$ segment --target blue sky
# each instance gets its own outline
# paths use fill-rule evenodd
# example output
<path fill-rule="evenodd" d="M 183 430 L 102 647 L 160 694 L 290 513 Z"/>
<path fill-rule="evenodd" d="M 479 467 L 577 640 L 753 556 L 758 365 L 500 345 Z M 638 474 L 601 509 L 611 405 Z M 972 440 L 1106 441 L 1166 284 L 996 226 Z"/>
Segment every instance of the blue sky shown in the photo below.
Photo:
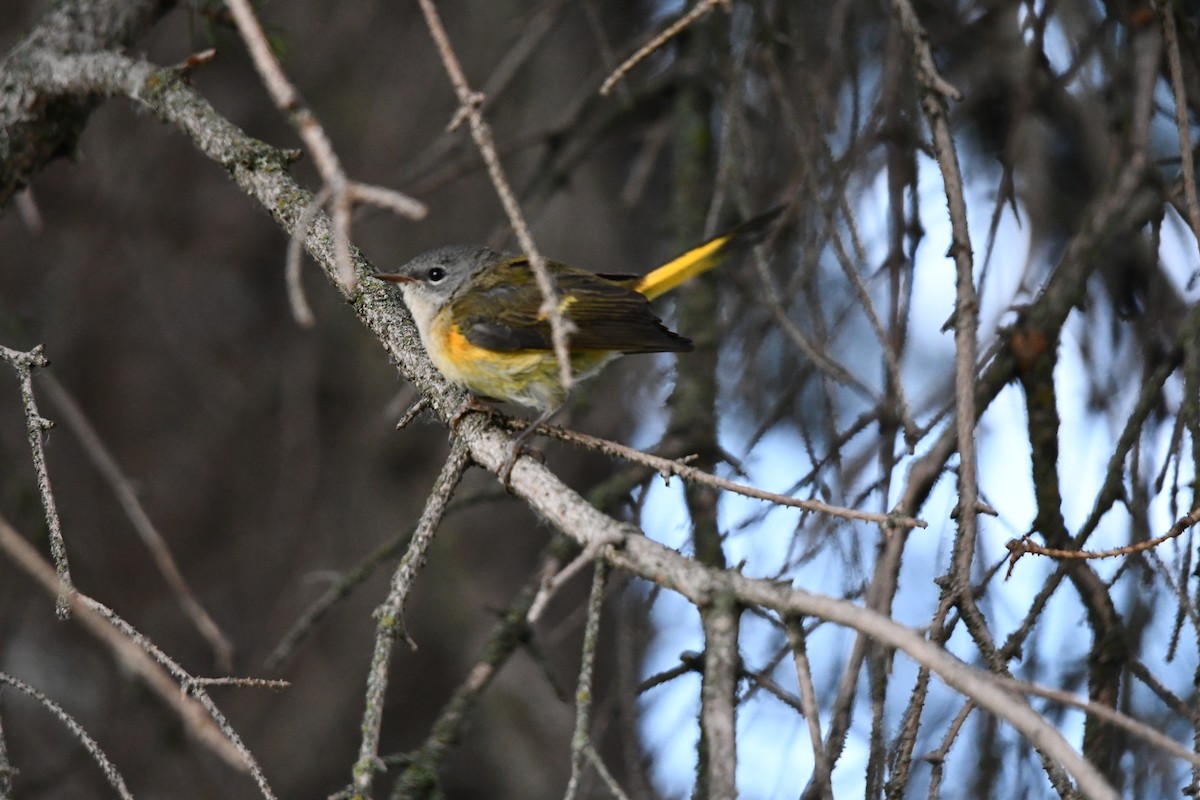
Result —
<path fill-rule="evenodd" d="M 1063 512 L 1068 525 L 1076 528 L 1090 511 L 1124 416 L 1131 406 L 1141 382 L 1116 378 L 1110 411 L 1100 415 L 1088 407 L 1088 384 L 1080 344 L 1097 333 L 1076 314 L 1065 329 L 1056 376 L 1062 424 L 1059 468 L 1064 487 Z M 918 422 L 929 420 L 933 399 L 947 391 L 947 384 L 928 382 L 933 372 L 947 373 L 954 357 L 953 332 L 939 331 L 954 307 L 954 266 L 945 256 L 950 237 L 937 165 L 925 159 L 920 174 L 922 217 L 927 229 L 916 259 L 910 345 L 902 373 Z M 1006 557 L 1006 542 L 1027 532 L 1034 516 L 1023 394 L 1016 385 L 1006 388 L 987 411 L 977 430 L 981 493 L 999 512 L 998 518 L 982 517 L 977 564 L 990 566 Z M 739 719 L 739 782 L 744 798 L 796 797 L 812 770 L 812 758 L 805 721 L 784 705 L 761 692 L 741 708 Z M 641 700 L 644 739 L 653 756 L 652 775 L 667 797 L 690 797 L 694 776 L 699 677 L 690 675 L 646 693 Z M 932 580 L 945 570 L 953 534 L 954 479 L 944 478 L 920 513 L 931 527 L 913 534 L 907 548 L 893 616 L 914 627 L 928 623 L 939 594 Z M 786 558 L 801 515 L 795 510 L 775 508 L 766 513 L 762 502 L 726 493 L 719 504 L 722 530 L 739 531 L 726 542 L 729 561 L 747 560 L 747 574 L 772 575 Z M 810 469 L 804 446 L 794 430 L 781 427 L 765 436 L 747 453 L 746 432 L 728 417 L 722 420 L 722 445 L 743 460 L 753 485 L 781 492 Z M 1029 298 L 1018 291 L 1030 252 L 1028 232 L 1006 211 L 982 296 L 980 343 L 982 352 L 1014 302 Z M 1042 665 L 1039 680 L 1053 684 L 1060 668 L 1075 667 L 1091 646 L 1083 609 L 1065 583 L 1038 624 L 1031 647 L 1052 643 L 1063 663 Z M 652 613 L 658 631 L 643 665 L 643 677 L 677 666 L 680 652 L 703 650 L 698 614 L 676 594 L 659 592 Z M 983 607 L 996 638 L 1001 639 L 1020 623 L 1031 599 L 1054 566 L 1048 559 L 1025 557 L 1008 580 L 992 580 Z M 642 516 L 643 530 L 658 541 L 686 551 L 689 527 L 679 480 L 651 488 Z M 822 625 L 808 643 L 818 692 L 826 713 L 853 637 L 848 631 Z M 1173 619 L 1163 614 L 1143 646 L 1143 659 L 1179 693 L 1187 695 L 1198 658 L 1187 638 L 1170 666 L 1164 662 Z M 836 796 L 862 796 L 870 711 L 861 707 L 834 775 Z M 839 548 L 832 547 L 790 574 L 798 586 L 840 596 L 863 575 L 849 575 Z M 868 250 L 868 275 L 882 259 L 885 187 L 883 174 L 859 199 L 857 222 Z M 1162 257 L 1174 267 L 1180 288 L 1200 264 L 1195 244 L 1177 218 L 1163 226 Z M 978 277 L 994 202 L 994 178 L 968 185 L 971 231 Z M 750 669 L 760 668 L 781 641 L 778 631 L 747 613 L 743 618 L 742 652 Z M 902 655 L 897 655 L 885 714 L 893 727 L 907 700 L 917 669 Z M 1107 515 L 1088 547 L 1101 548 L 1128 543 L 1128 515 L 1119 505 Z M 937 738 L 960 703 L 936 681 L 925 720 Z M 855 536 L 868 574 L 878 532 L 871 526 L 842 524 L 835 529 L 844 546 Z M 1159 431 L 1157 446 L 1141 450 L 1146 469 L 1158 469 L 1168 446 L 1169 428 Z M 878 352 L 853 360 L 858 378 L 880 384 Z M 1163 533 L 1173 521 L 1164 493 L 1153 501 L 1151 530 Z M 1152 590 L 1128 574 L 1113 593 L 1121 609 L 1131 593 Z M 1078 746 L 1082 736 L 1082 715 L 1065 712 L 1061 730 Z M 797 683 L 790 658 L 772 673 L 775 680 L 795 693 Z M 969 661 L 976 655 L 969 642 L 956 634 L 950 648 Z M 1132 707 L 1158 710 L 1148 691 L 1133 690 Z M 654 441 L 659 421 L 651 421 L 638 437 L 640 445 Z M 1092 563 L 1101 576 L 1113 575 L 1121 560 Z M 1160 547 L 1159 556 L 1170 565 L 1178 556 L 1175 542 Z M 901 490 L 906 463 L 902 463 L 892 479 L 893 494 Z M 1017 734 L 1002 727 L 1001 740 L 1013 744 Z M 947 782 L 960 761 L 949 759 Z M 882 304 L 882 286 L 873 286 L 876 301 Z M 1187 297 L 1194 303 L 1200 294 L 1194 286 Z M 919 455 L 934 437 L 928 437 L 917 447 Z M 970 726 L 958 742 L 970 742 Z M 1178 384 L 1167 395 L 1180 399 Z M 868 509 L 880 510 L 877 495 Z M 1191 480 L 1186 467 L 1179 484 Z"/>

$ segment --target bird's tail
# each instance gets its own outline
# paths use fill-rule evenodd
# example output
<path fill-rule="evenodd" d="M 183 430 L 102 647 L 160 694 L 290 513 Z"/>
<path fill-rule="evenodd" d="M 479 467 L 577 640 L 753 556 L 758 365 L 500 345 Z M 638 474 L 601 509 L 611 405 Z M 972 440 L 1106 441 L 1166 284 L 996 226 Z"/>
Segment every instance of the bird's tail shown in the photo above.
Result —
<path fill-rule="evenodd" d="M 779 206 L 746 221 L 727 231 L 689 250 L 641 278 L 632 288 L 652 300 L 672 290 L 683 283 L 711 269 L 737 250 L 750 246 L 759 241 L 783 210 L 783 206 Z"/>

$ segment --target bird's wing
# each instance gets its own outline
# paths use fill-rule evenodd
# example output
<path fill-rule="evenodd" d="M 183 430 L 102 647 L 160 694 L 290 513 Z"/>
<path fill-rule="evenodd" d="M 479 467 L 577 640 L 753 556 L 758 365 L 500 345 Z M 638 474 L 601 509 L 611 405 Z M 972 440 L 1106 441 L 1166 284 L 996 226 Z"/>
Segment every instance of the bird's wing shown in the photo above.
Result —
<path fill-rule="evenodd" d="M 600 275 L 555 262 L 546 262 L 555 281 L 562 313 L 576 328 L 569 336 L 569 348 L 574 351 L 593 350 L 633 353 L 684 351 L 692 349 L 690 341 L 672 332 L 663 325 L 646 298 L 630 287 L 637 279 L 631 276 Z M 477 278 L 463 296 L 452 300 L 454 318 L 468 341 L 480 347 L 500 351 L 553 349 L 548 318 L 541 311 L 543 297 L 535 282 L 527 258 L 511 258 Z"/>

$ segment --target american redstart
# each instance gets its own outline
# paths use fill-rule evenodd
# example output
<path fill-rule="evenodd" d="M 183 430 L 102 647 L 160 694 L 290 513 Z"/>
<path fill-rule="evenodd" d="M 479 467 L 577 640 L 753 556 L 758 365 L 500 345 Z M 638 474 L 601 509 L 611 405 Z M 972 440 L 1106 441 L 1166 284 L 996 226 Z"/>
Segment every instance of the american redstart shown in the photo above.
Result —
<path fill-rule="evenodd" d="M 506 480 L 524 439 L 561 406 L 566 399 L 541 293 L 527 257 L 502 254 L 485 247 L 450 246 L 423 253 L 393 273 L 376 273 L 374 277 L 398 284 L 432 362 L 449 381 L 483 397 L 511 402 L 542 411 L 538 419 L 521 433 L 500 474 Z M 735 250 L 757 241 L 783 208 L 775 208 L 689 250 L 646 275 L 600 274 L 547 260 L 545 265 L 556 287 L 561 313 L 574 326 L 568 340 L 572 376 L 582 379 L 598 371 L 605 364 L 621 354 L 690 351 L 693 343 L 664 326 L 649 302 L 711 268 Z"/>

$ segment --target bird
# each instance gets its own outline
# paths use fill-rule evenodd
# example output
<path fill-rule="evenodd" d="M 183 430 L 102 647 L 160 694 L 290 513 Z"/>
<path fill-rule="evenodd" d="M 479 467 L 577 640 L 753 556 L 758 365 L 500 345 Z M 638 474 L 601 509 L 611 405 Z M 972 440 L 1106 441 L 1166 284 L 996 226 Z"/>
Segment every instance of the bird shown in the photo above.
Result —
<path fill-rule="evenodd" d="M 563 405 L 568 396 L 554 348 L 551 323 L 528 256 L 502 253 L 483 246 L 451 245 L 425 252 L 393 272 L 375 272 L 372 277 L 398 285 L 432 363 L 448 381 L 477 397 L 510 402 L 541 412 L 517 437 L 498 475 L 506 485 L 525 439 Z M 554 287 L 560 314 L 569 324 L 567 350 L 573 378 L 587 379 L 617 357 L 627 354 L 691 351 L 692 341 L 665 327 L 650 302 L 717 265 L 733 253 L 759 241 L 784 209 L 778 206 L 692 248 L 645 275 L 598 273 L 550 260 L 544 262 Z M 452 427 L 465 411 L 481 407 L 472 401 L 452 417 Z"/>

